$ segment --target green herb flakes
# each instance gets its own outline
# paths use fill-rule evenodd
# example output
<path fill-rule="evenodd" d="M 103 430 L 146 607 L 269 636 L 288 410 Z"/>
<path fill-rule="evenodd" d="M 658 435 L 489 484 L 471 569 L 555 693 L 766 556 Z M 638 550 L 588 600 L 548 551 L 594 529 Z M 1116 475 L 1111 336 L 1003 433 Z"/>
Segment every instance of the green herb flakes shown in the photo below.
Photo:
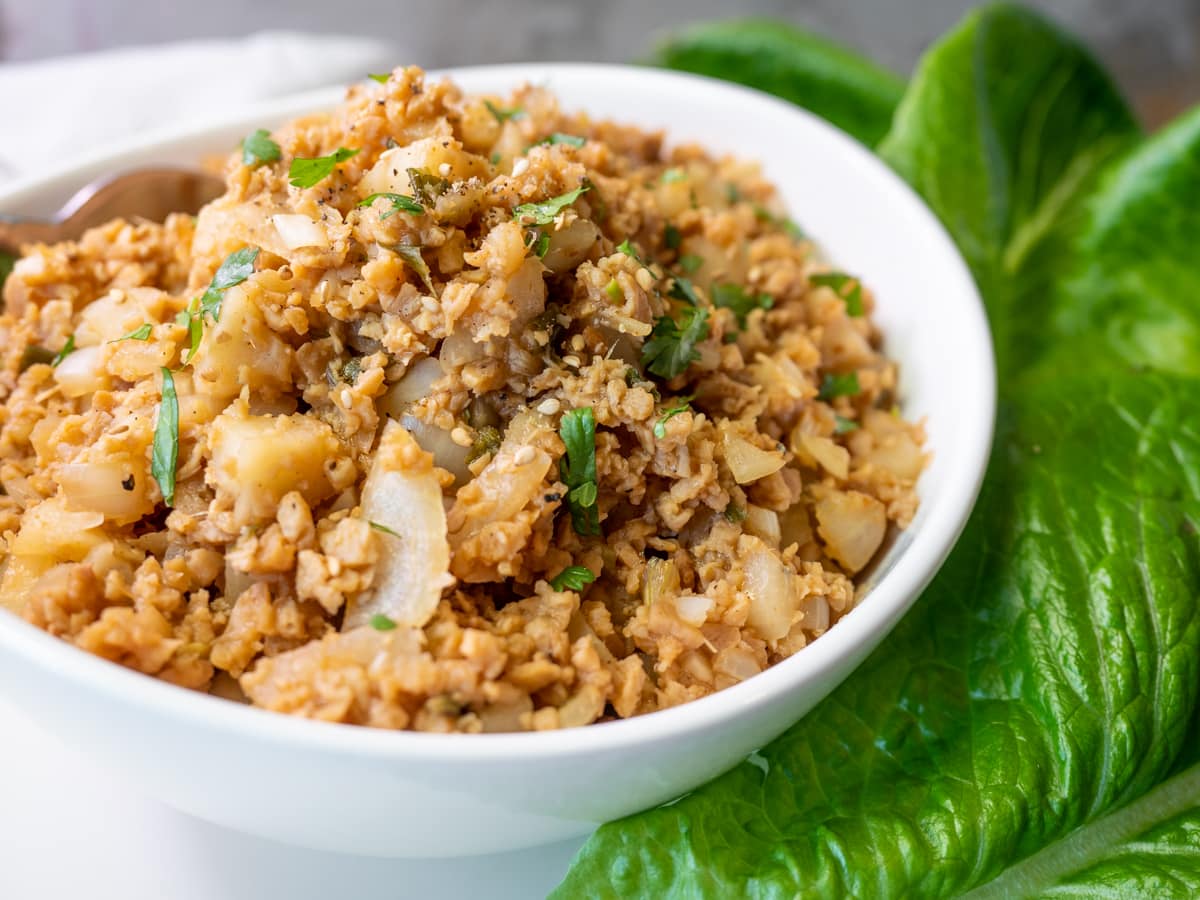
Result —
<path fill-rule="evenodd" d="M 640 264 L 645 265 L 641 257 L 633 246 L 627 237 L 616 247 L 617 251 L 632 258 Z"/>
<path fill-rule="evenodd" d="M 679 323 L 668 315 L 657 319 L 651 335 L 642 347 L 642 363 L 649 372 L 669 380 L 679 375 L 701 355 L 695 347 L 709 336 L 708 309 L 694 307 L 684 307 Z"/>
<path fill-rule="evenodd" d="M 400 537 L 398 533 L 390 527 L 374 521 L 370 521 L 369 526 L 375 530 L 393 537 Z"/>
<path fill-rule="evenodd" d="M 653 433 L 656 438 L 661 439 L 665 438 L 666 434 L 666 423 L 672 418 L 682 413 L 691 409 L 690 403 L 694 396 L 690 395 L 689 396 L 678 398 L 674 405 L 664 410 L 657 420 L 653 428 Z"/>
<path fill-rule="evenodd" d="M 568 590 L 578 592 L 582 591 L 585 586 L 595 581 L 596 577 L 587 567 L 577 565 L 573 565 L 566 568 L 548 582 L 555 591 L 564 591 Z"/>
<path fill-rule="evenodd" d="M 619 304 L 624 302 L 624 294 L 617 280 L 614 278 L 609 281 L 605 287 L 605 292 L 611 302 L 615 304 Z"/>
<path fill-rule="evenodd" d="M 595 425 L 594 412 L 590 406 L 566 411 L 560 422 L 559 434 L 566 448 L 566 453 L 560 461 L 560 478 L 568 488 L 567 503 L 574 529 L 578 534 L 586 536 L 599 536 L 600 530 L 597 503 L 598 490 L 595 451 Z"/>
<path fill-rule="evenodd" d="M 67 356 L 74 352 L 76 348 L 74 334 L 70 334 L 66 340 L 63 346 L 51 359 L 50 365 L 55 368 L 65 360 Z"/>
<path fill-rule="evenodd" d="M 694 254 L 685 254 L 679 258 L 679 266 L 685 273 L 689 275 L 693 274 L 703 266 L 705 260 L 701 256 Z"/>
<path fill-rule="evenodd" d="M 164 501 L 167 506 L 174 506 L 179 437 L 179 406 L 173 377 L 170 369 L 161 368 L 162 382 L 161 396 L 152 444 L 152 474 L 160 489 Z"/>
<path fill-rule="evenodd" d="M 566 145 L 577 148 L 583 147 L 586 142 L 586 138 L 578 136 L 556 132 L 539 141 L 534 145 Z"/>
<path fill-rule="evenodd" d="M 496 121 L 502 124 L 507 121 L 512 120 L 519 120 L 525 116 L 525 112 L 522 107 L 504 108 L 498 106 L 489 100 L 483 102 Z"/>
<path fill-rule="evenodd" d="M 834 433 L 838 435 L 842 435 L 856 430 L 860 427 L 858 422 L 852 419 L 844 417 L 840 415 L 835 415 L 835 426 Z"/>
<path fill-rule="evenodd" d="M 411 188 L 416 198 L 427 207 L 435 206 L 437 199 L 450 189 L 451 183 L 448 179 L 419 168 L 409 168 L 405 170 L 409 178 Z"/>
<path fill-rule="evenodd" d="M 397 193 L 382 192 L 371 194 L 358 203 L 357 207 L 370 207 L 378 198 L 385 198 L 392 206 L 380 216 L 381 221 L 399 212 L 406 212 L 416 215 L 424 214 L 425 210 L 421 203 L 412 197 Z"/>
<path fill-rule="evenodd" d="M 524 225 L 547 225 L 553 222 L 555 218 L 589 189 L 588 185 L 582 185 L 574 190 L 545 201 L 527 203 L 516 206 L 513 211 L 513 218 Z"/>
<path fill-rule="evenodd" d="M 297 158 L 292 160 L 289 169 L 289 183 L 295 187 L 304 188 L 311 188 L 331 174 L 337 165 L 360 153 L 359 149 L 338 148 L 334 153 L 327 156 L 312 158 Z"/>
<path fill-rule="evenodd" d="M 823 379 L 818 394 L 818 399 L 825 401 L 841 396 L 855 396 L 861 391 L 856 371 L 844 374 L 826 374 Z"/>
<path fill-rule="evenodd" d="M 680 247 L 682 236 L 680 230 L 674 225 L 669 223 L 665 225 L 663 238 L 665 246 L 669 249 L 676 250 Z"/>
<path fill-rule="evenodd" d="M 843 298 L 848 315 L 857 317 L 864 314 L 861 283 L 858 278 L 839 272 L 832 272 L 812 275 L 809 280 L 814 285 L 830 287 L 836 293 Z"/>
<path fill-rule="evenodd" d="M 257 129 L 245 138 L 241 143 L 243 164 L 252 168 L 277 161 L 281 158 L 281 148 L 275 141 L 271 139 L 270 134 L 266 129 Z"/>
<path fill-rule="evenodd" d="M 372 74 L 368 74 L 368 78 L 380 84 L 386 84 L 390 77 L 390 73 L 374 73 Z"/>
<path fill-rule="evenodd" d="M 19 364 L 19 372 L 23 372 L 31 366 L 39 364 L 51 364 L 57 355 L 48 349 L 37 345 L 29 345 L 24 348 Z"/>
<path fill-rule="evenodd" d="M 661 177 L 661 182 L 665 184 L 680 182 L 686 180 L 688 176 L 684 169 L 676 167 L 672 167 L 664 171 Z"/>
<path fill-rule="evenodd" d="M 711 293 L 714 306 L 730 309 L 737 319 L 739 327 L 744 330 L 746 326 L 749 314 L 755 309 L 769 309 L 773 307 L 775 301 L 769 294 L 763 293 L 753 294 L 749 293 L 740 285 L 729 283 L 713 284 Z"/>
<path fill-rule="evenodd" d="M 111 343 L 128 340 L 143 341 L 148 341 L 152 332 L 153 327 L 151 323 L 144 323 L 136 329 L 110 342 Z"/>
<path fill-rule="evenodd" d="M 428 265 L 424 260 L 421 247 L 407 244 L 396 244 L 388 248 L 397 253 L 420 278 L 431 295 L 436 296 L 436 291 Z"/>
<path fill-rule="evenodd" d="M 682 301 L 691 306 L 700 306 L 700 301 L 693 284 L 689 279 L 682 277 L 675 277 L 668 292 L 668 296 Z"/>
<path fill-rule="evenodd" d="M 398 627 L 396 622 L 389 617 L 383 614 L 375 614 L 370 618 L 369 623 L 372 628 L 378 631 L 383 632 L 394 630 Z"/>

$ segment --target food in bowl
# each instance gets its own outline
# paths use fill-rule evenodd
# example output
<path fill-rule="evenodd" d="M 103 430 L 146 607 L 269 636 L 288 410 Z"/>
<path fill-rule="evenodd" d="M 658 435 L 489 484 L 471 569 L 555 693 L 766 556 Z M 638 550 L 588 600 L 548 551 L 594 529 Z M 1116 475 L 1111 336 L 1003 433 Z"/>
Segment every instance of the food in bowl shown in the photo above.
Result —
<path fill-rule="evenodd" d="M 4 286 L 0 528 L 6 536 L 0 605 L 87 651 L 170 682 L 302 716 L 395 729 L 473 732 L 552 729 L 641 714 L 691 700 L 749 678 L 815 640 L 856 604 L 863 574 L 893 528 L 910 523 L 924 461 L 922 428 L 896 413 L 897 366 L 883 355 L 869 287 L 825 264 L 752 165 L 685 146 L 665 152 L 661 135 L 561 112 L 549 90 L 526 86 L 507 99 L 468 96 L 411 68 L 354 88 L 337 111 L 250 134 L 226 164 L 227 192 L 195 217 L 173 216 L 164 224 L 113 222 L 73 243 L 29 248 Z"/>

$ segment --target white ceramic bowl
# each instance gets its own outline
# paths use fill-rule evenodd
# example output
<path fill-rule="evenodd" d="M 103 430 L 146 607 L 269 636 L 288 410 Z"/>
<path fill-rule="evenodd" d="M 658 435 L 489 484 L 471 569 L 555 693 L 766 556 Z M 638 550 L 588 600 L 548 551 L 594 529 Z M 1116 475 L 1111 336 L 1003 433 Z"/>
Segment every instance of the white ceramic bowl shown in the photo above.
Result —
<path fill-rule="evenodd" d="M 455 856 L 532 846 L 584 833 L 596 824 L 669 800 L 722 772 L 803 716 L 884 639 L 943 562 L 973 505 L 989 451 L 994 415 L 994 364 L 985 315 L 968 270 L 937 220 L 908 187 L 868 151 L 827 123 L 787 103 L 727 83 L 642 68 L 537 64 L 463 69 L 448 72 L 468 91 L 504 91 L 523 80 L 547 84 L 565 106 L 667 132 L 670 142 L 695 140 L 715 151 L 759 160 L 796 218 L 837 264 L 863 277 L 875 292 L 888 352 L 901 363 L 903 412 L 910 418 L 926 418 L 932 461 L 920 482 L 921 511 L 872 576 L 873 586 L 863 603 L 809 648 L 744 683 L 690 704 L 635 719 L 548 733 L 466 736 L 388 732 L 295 719 L 188 692 L 89 656 L 0 611 L 0 685 L 33 719 L 145 791 L 186 812 L 240 830 L 315 848 L 382 856 Z M 279 101 L 240 118 L 138 139 L 81 165 L 0 193 L 0 213 L 46 215 L 83 183 L 99 175 L 152 163 L 191 163 L 204 154 L 227 151 L 253 129 L 336 104 L 343 92 L 332 90 Z"/>

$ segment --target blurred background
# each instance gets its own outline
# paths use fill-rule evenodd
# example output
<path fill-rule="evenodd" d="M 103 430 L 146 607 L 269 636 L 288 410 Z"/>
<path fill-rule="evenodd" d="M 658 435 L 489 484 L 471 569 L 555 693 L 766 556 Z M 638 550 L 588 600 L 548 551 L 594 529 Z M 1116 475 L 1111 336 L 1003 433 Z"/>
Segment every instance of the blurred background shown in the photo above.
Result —
<path fill-rule="evenodd" d="M 242 36 L 261 29 L 360 34 L 394 42 L 403 60 L 428 66 L 530 60 L 628 61 L 641 55 L 663 33 L 692 21 L 746 15 L 777 16 L 838 39 L 901 73 L 907 73 L 924 48 L 976 4 L 967 0 L 695 0 L 369 0 L 207 0 L 185 3 L 174 0 L 0 0 L 0 61 L 31 60 L 122 46 L 198 38 Z M 1158 124 L 1200 99 L 1200 0 L 1034 0 L 1029 4 L 1046 12 L 1087 41 L 1109 67 L 1148 125 Z"/>

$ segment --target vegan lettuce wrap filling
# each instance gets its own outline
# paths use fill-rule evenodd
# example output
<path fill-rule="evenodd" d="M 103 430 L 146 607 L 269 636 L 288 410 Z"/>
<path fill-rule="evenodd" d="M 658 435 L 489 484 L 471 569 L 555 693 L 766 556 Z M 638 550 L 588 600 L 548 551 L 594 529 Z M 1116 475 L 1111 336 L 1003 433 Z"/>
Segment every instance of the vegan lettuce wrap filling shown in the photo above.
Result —
<path fill-rule="evenodd" d="M 0 530 L 5 537 L 0 605 L 78 647 L 151 676 L 286 713 L 385 728 L 465 732 L 552 729 L 641 714 L 694 699 L 751 677 L 819 637 L 857 603 L 856 578 L 917 509 L 914 486 L 924 464 L 922 428 L 897 415 L 896 366 L 883 355 L 869 287 L 824 263 L 753 165 L 688 146 L 664 151 L 661 135 L 562 112 L 548 90 L 526 86 L 508 98 L 468 96 L 411 68 L 353 87 L 339 109 L 248 135 L 225 165 L 226 193 L 199 213 L 154 224 L 114 221 L 74 243 L 29 247 L 6 282 L 0 329 Z"/>

